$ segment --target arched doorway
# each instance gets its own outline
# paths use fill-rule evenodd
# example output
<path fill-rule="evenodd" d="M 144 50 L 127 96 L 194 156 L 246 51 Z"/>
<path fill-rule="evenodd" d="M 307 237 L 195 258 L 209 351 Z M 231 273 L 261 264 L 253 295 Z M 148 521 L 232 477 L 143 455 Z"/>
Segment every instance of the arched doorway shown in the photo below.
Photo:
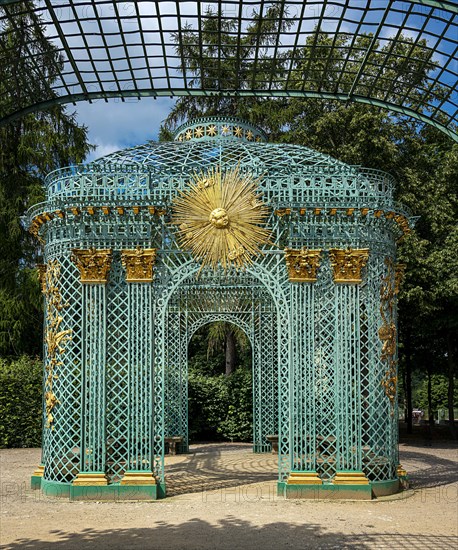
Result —
<path fill-rule="evenodd" d="M 201 327 L 211 322 L 222 321 L 234 324 L 244 331 L 250 341 L 252 350 L 253 394 L 253 452 L 267 452 L 272 448 L 266 439 L 267 435 L 278 433 L 278 351 L 276 318 L 277 312 L 271 296 L 264 286 L 255 277 L 235 273 L 217 286 L 209 282 L 201 281 L 197 283 L 194 274 L 184 280 L 170 298 L 167 309 L 166 355 L 165 366 L 165 437 L 175 436 L 182 437 L 183 442 L 178 450 L 187 451 L 189 442 L 188 425 L 187 380 L 188 376 L 188 348 L 192 335 Z"/>

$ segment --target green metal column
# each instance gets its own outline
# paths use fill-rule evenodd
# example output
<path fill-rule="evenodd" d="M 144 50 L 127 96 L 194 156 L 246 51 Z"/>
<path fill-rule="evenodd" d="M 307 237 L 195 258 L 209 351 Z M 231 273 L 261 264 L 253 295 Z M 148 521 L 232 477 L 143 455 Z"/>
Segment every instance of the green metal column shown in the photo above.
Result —
<path fill-rule="evenodd" d="M 316 472 L 316 437 L 315 414 L 315 348 L 314 344 L 315 292 L 314 286 L 311 282 L 291 283 L 291 301 L 294 306 L 295 316 L 292 323 L 293 337 L 293 363 L 294 375 L 293 398 L 293 426 L 292 430 L 293 444 L 292 471 Z"/>
<path fill-rule="evenodd" d="M 150 282 L 131 282 L 128 286 L 129 334 L 128 346 L 129 368 L 128 376 L 129 410 L 128 424 L 129 428 L 129 443 L 128 454 L 129 458 L 128 471 L 152 472 L 152 444 L 151 439 L 152 413 L 152 387 L 151 383 L 152 365 L 152 320 L 150 312 L 152 307 L 151 286 Z"/>
<path fill-rule="evenodd" d="M 359 300 L 359 286 L 352 284 L 337 284 L 335 290 L 335 333 L 334 360 L 336 367 L 335 374 L 336 418 L 336 471 L 361 471 L 361 405 L 360 360 Z"/>
<path fill-rule="evenodd" d="M 106 466 L 106 344 L 107 327 L 106 286 L 112 259 L 112 251 L 107 249 L 99 250 L 94 249 L 85 250 L 73 250 L 73 260 L 80 271 L 82 288 L 81 320 L 82 324 L 82 333 L 86 336 L 82 341 L 82 384 L 81 461 L 79 474 L 73 481 L 73 486 L 94 486 L 107 485 Z"/>

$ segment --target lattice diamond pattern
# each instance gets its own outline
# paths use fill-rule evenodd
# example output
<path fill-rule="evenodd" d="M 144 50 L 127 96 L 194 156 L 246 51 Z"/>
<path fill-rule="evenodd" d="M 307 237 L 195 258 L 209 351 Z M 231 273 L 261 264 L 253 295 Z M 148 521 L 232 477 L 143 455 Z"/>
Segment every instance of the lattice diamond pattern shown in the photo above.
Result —
<path fill-rule="evenodd" d="M 71 482 L 80 469 L 80 431 L 81 413 L 80 409 L 81 389 L 81 360 L 79 351 L 81 343 L 81 312 L 80 308 L 81 290 L 77 270 L 67 255 L 59 258 L 60 268 L 60 277 L 59 286 L 62 297 L 62 303 L 67 304 L 62 313 L 63 321 L 61 325 L 62 330 L 72 329 L 72 339 L 67 344 L 64 352 L 60 358 L 62 365 L 58 366 L 56 373 L 58 377 L 54 385 L 54 391 L 60 403 L 53 411 L 55 430 L 45 428 L 43 434 L 43 463 L 45 467 L 44 475 L 46 479 L 63 482 Z"/>
<path fill-rule="evenodd" d="M 323 480 L 328 481 L 335 475 L 337 450 L 336 445 L 337 434 L 336 429 L 337 420 L 336 415 L 336 385 L 335 374 L 337 368 L 335 350 L 335 338 L 337 305 L 335 301 L 334 286 L 329 265 L 323 262 L 316 290 L 318 295 L 316 303 L 315 353 L 315 398 L 317 402 L 316 411 L 316 425 L 317 471 Z"/>
<path fill-rule="evenodd" d="M 107 402 L 106 417 L 106 448 L 107 452 L 106 465 L 107 475 L 112 482 L 118 482 L 129 465 L 129 432 L 130 424 L 128 416 L 130 408 L 129 398 L 128 373 L 129 368 L 128 339 L 128 291 L 124 271 L 121 265 L 120 259 L 117 255 L 113 261 L 107 288 L 107 355 L 106 378 L 106 398 Z"/>

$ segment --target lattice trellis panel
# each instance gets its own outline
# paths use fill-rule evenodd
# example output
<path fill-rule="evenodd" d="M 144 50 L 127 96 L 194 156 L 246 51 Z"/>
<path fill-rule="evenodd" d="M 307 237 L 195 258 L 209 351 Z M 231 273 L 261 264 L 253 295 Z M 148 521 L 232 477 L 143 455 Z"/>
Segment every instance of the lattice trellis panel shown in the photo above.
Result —
<path fill-rule="evenodd" d="M 321 269 L 316 291 L 319 296 L 315 306 L 316 317 L 315 340 L 315 389 L 316 411 L 316 468 L 322 479 L 328 480 L 334 476 L 336 469 L 337 441 L 337 418 L 336 371 L 338 367 L 336 363 L 335 344 L 335 338 L 337 306 L 335 302 L 334 286 L 330 269 L 328 264 L 324 264 Z"/>
<path fill-rule="evenodd" d="M 80 299 L 81 291 L 77 270 L 69 257 L 57 257 L 60 268 L 60 276 L 57 282 L 62 298 L 62 303 L 66 305 L 62 313 L 63 321 L 61 325 L 62 330 L 72 330 L 71 339 L 67 344 L 64 352 L 60 357 L 61 363 L 55 373 L 57 378 L 54 384 L 54 391 L 60 403 L 53 409 L 54 423 L 54 429 L 44 429 L 43 436 L 43 463 L 45 467 L 44 474 L 45 479 L 61 482 L 71 482 L 80 470 L 81 452 L 81 412 L 80 408 L 81 396 L 81 357 L 80 352 L 82 340 Z M 48 421 L 44 410 L 44 426 Z M 49 262 L 56 258 L 48 257 Z"/>
<path fill-rule="evenodd" d="M 181 328 L 181 314 L 178 312 L 169 312 L 167 316 L 166 350 L 165 377 L 166 406 L 165 411 L 165 433 L 167 437 L 178 436 L 183 438 L 184 446 L 187 447 L 188 434 L 187 423 L 183 423 L 183 409 L 185 406 L 187 412 L 187 403 L 183 399 L 183 386 L 187 384 L 187 368 L 182 362 L 182 346 L 183 334 Z"/>
<path fill-rule="evenodd" d="M 107 315 L 107 363 L 106 376 L 107 398 L 106 426 L 107 448 L 107 476 L 114 482 L 119 481 L 124 473 L 129 467 L 130 411 L 129 384 L 129 356 L 128 352 L 129 338 L 129 318 L 128 291 L 123 268 L 121 266 L 120 260 L 117 256 L 113 263 L 107 288 L 107 298 L 109 305 Z"/>

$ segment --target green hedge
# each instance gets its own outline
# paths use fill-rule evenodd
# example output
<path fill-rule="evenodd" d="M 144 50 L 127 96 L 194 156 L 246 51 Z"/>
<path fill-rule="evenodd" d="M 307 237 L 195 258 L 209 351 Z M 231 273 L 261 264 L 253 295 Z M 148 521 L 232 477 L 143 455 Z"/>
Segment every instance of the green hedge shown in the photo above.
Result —
<path fill-rule="evenodd" d="M 202 374 L 201 369 L 190 366 L 189 379 L 189 427 L 192 440 L 215 440 L 252 441 L 252 375 L 249 369 L 240 367 L 228 378 L 224 374 L 216 375 Z M 39 447 L 41 443 L 42 419 L 42 361 L 24 356 L 11 362 L 0 358 L 0 447 Z"/>
<path fill-rule="evenodd" d="M 42 364 L 41 360 L 24 356 L 16 360 L 10 361 L 0 358 L 0 447 L 41 447 L 42 417 L 41 413 L 42 407 Z"/>
<path fill-rule="evenodd" d="M 200 369 L 189 366 L 189 429 L 191 441 L 223 439 L 234 441 L 251 441 L 252 437 L 252 377 L 251 370 L 239 368 L 228 378 L 223 374 L 211 376 L 202 373 Z"/>

